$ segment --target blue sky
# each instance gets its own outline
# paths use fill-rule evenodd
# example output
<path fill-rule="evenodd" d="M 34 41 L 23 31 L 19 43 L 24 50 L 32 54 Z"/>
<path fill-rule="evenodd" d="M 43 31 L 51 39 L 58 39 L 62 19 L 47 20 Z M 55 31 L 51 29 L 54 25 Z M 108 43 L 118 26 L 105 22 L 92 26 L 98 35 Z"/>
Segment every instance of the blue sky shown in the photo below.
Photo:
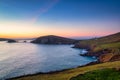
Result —
<path fill-rule="evenodd" d="M 40 35 L 44 35 L 51 34 L 64 36 L 63 33 L 63 32 L 67 32 L 65 36 L 70 36 L 70 35 L 74 37 L 77 36 L 97 36 L 106 35 L 112 33 L 119 32 L 120 28 L 120 5 L 120 0 L 0 0 L 0 19 L 1 23 L 6 22 L 6 24 L 9 22 L 17 23 L 18 25 L 24 23 L 22 22 L 27 22 L 24 24 L 29 24 L 30 22 L 33 28 L 39 27 L 39 28 L 36 29 L 43 29 L 43 31 L 42 30 L 38 31 L 37 36 Z M 40 32 L 44 32 L 46 31 L 49 33 L 40 33 Z M 0 25 L 2 31 L 2 25 Z M 0 33 L 3 34 L 6 32 L 4 30 L 4 33 Z M 16 30 L 17 28 L 19 26 L 16 26 Z M 33 38 L 35 36 L 35 33 L 34 36 L 32 35 Z M 71 31 L 66 31 L 66 30 L 70 30 Z M 14 25 L 13 23 L 11 26 Z M 49 31 L 50 28 L 50 33 Z M 34 29 L 33 32 L 35 31 Z"/>

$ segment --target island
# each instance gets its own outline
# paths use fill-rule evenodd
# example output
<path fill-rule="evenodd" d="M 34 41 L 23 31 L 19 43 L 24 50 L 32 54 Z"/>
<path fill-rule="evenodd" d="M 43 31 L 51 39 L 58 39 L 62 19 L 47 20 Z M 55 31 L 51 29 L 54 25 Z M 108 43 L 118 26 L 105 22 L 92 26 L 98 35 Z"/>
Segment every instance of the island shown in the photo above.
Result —
<path fill-rule="evenodd" d="M 43 36 L 36 39 L 30 42 L 32 43 L 45 44 L 74 44 L 78 42 L 78 40 L 71 39 L 63 37 L 53 35 L 49 35 L 47 36 Z"/>

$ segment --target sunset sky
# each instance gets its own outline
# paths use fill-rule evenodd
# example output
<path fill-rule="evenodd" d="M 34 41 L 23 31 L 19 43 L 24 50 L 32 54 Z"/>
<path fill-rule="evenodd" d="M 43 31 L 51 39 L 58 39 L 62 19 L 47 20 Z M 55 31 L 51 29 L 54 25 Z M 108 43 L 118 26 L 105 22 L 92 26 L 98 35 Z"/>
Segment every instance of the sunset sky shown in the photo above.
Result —
<path fill-rule="evenodd" d="M 55 35 L 67 37 L 72 37 L 76 38 L 81 37 L 93 37 L 106 35 L 118 32 L 120 32 L 120 0 L 0 0 L 0 38 L 33 38 L 45 35 Z"/>

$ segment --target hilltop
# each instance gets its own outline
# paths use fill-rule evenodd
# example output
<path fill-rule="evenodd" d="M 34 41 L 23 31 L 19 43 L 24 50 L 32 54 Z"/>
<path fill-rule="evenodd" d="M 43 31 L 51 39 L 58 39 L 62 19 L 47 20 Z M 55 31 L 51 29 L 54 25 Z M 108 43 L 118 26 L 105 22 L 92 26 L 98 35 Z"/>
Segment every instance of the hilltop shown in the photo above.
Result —
<path fill-rule="evenodd" d="M 110 35 L 98 38 L 91 39 L 85 40 L 83 40 L 77 43 L 77 45 L 76 43 L 74 47 L 79 48 L 85 48 L 93 50 L 92 49 L 96 46 L 100 46 L 98 45 L 104 44 L 116 42 L 120 42 L 120 32 Z"/>
<path fill-rule="evenodd" d="M 43 36 L 36 39 L 31 42 L 33 43 L 46 44 L 73 44 L 77 42 L 77 40 L 67 38 L 53 35 L 49 35 L 47 36 Z"/>

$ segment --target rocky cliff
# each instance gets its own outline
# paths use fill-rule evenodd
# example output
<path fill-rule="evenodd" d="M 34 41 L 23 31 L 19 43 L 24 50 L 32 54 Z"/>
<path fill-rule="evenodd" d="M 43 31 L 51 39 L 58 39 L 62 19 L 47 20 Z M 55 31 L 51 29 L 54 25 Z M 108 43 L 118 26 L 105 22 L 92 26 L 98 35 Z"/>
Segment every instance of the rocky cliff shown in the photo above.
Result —
<path fill-rule="evenodd" d="M 98 38 L 86 40 L 81 41 L 78 43 L 76 43 L 74 47 L 79 48 L 83 48 L 88 50 L 88 53 L 84 54 L 81 55 L 84 56 L 93 56 L 98 57 L 98 61 L 100 62 L 104 62 L 111 61 L 120 60 L 120 32 L 115 34 L 114 34 Z"/>

